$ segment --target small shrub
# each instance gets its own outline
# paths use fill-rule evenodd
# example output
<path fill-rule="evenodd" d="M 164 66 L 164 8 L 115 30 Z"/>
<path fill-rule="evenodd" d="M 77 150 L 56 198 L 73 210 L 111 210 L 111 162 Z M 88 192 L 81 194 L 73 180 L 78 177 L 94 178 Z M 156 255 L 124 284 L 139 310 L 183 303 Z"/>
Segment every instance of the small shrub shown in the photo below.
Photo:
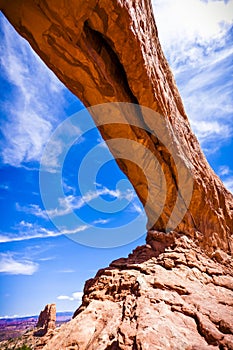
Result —
<path fill-rule="evenodd" d="M 33 350 L 31 348 L 26 345 L 22 345 L 22 346 L 15 349 L 16 350 Z"/>

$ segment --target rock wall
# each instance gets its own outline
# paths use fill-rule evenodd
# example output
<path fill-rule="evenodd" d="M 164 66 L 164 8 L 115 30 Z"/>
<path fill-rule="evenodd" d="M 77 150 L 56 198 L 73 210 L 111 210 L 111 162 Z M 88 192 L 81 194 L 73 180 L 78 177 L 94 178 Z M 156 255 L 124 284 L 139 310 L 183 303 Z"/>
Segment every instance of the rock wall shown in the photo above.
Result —
<path fill-rule="evenodd" d="M 36 52 L 66 86 L 88 106 L 109 102 L 128 102 L 148 107 L 162 115 L 169 138 L 176 146 L 178 159 L 193 175 L 193 193 L 191 202 L 182 221 L 176 228 L 176 232 L 182 232 L 193 238 L 198 238 L 200 245 L 211 254 L 217 247 L 227 252 L 233 252 L 232 232 L 233 228 L 233 196 L 228 192 L 209 166 L 191 129 L 171 71 L 161 49 L 150 2 L 149 0 L 81 0 L 77 1 L 53 0 L 17 0 L 13 2 L 1 0 L 0 5 L 4 14 L 20 34 L 27 39 Z M 148 219 L 148 228 L 163 231 L 169 230 L 169 219 L 174 208 L 176 198 L 180 196 L 180 203 L 184 197 L 180 191 L 181 183 L 185 183 L 185 175 L 183 180 L 178 177 L 176 166 L 169 151 L 161 141 L 144 129 L 153 130 L 156 119 L 152 120 L 139 110 L 133 116 L 140 124 L 140 128 L 105 125 L 99 128 L 105 140 L 121 137 L 133 140 L 150 149 L 161 165 L 166 179 L 167 189 L 165 205 L 159 219 L 153 222 L 158 212 L 154 200 L 146 208 Z M 117 159 L 119 166 L 128 177 L 143 204 L 147 202 L 148 186 L 145 176 L 141 175 L 135 163 L 122 159 Z M 116 159 L 120 153 L 119 149 L 109 146 Z M 101 115 L 92 115 L 97 125 L 101 125 Z M 122 119 L 130 124 L 131 120 L 123 112 Z M 154 175 L 154 186 L 159 185 Z M 153 177 L 153 172 L 149 175 Z"/>
<path fill-rule="evenodd" d="M 187 236 L 172 232 L 167 235 L 154 231 L 151 235 L 152 246 L 148 245 L 137 247 L 129 257 L 119 259 L 111 263 L 110 267 L 100 270 L 94 278 L 87 281 L 85 286 L 82 306 L 75 312 L 73 320 L 61 327 L 60 331 L 49 341 L 44 350 L 72 349 L 131 350 L 196 350 L 233 349 L 233 310 L 232 305 L 233 297 L 232 258 L 226 254 L 216 251 L 210 260 Z"/>

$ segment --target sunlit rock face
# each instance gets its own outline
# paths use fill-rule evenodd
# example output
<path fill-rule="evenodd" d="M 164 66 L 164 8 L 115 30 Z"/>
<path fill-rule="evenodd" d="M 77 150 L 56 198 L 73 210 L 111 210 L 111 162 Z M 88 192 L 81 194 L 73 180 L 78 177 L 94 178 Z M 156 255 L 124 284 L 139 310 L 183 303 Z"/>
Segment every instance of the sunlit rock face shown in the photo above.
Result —
<path fill-rule="evenodd" d="M 173 232 L 166 234 L 156 231 L 149 231 L 148 236 L 148 243 L 135 249 L 127 258 L 121 258 L 112 262 L 109 267 L 99 270 L 95 277 L 86 282 L 81 306 L 75 312 L 72 320 L 51 332 L 48 337 L 34 336 L 34 340 L 26 333 L 22 338 L 24 343 L 36 350 L 95 350 L 190 350 L 196 350 L 233 349 L 233 310 L 232 306 L 233 294 L 233 264 L 231 256 L 217 249 L 210 258 L 186 235 Z M 22 343 L 17 340 L 1 343 L 1 349 L 14 349 Z"/>
<path fill-rule="evenodd" d="M 84 290 L 83 304 L 75 313 L 73 319 L 61 329 L 48 343 L 44 349 L 120 349 L 129 350 L 139 349 L 143 350 L 160 349 L 168 350 L 181 349 L 233 349 L 233 332 L 232 321 L 233 317 L 232 300 L 233 296 L 232 259 L 225 253 L 216 252 L 212 260 L 186 236 L 172 232 L 167 235 L 153 230 L 150 234 L 150 244 L 136 248 L 128 258 L 122 258 L 112 262 L 108 268 L 100 270 L 94 278 L 87 281 Z"/>
<path fill-rule="evenodd" d="M 145 165 L 145 169 L 139 170 L 138 165 L 128 159 L 117 159 L 118 164 L 130 180 L 143 204 L 147 204 L 145 209 L 148 217 L 148 229 L 156 229 L 164 232 L 174 229 L 198 240 L 200 246 L 210 253 L 218 247 L 228 253 L 233 251 L 231 232 L 233 228 L 233 196 L 228 192 L 209 166 L 191 129 L 171 71 L 161 49 L 151 5 L 149 0 L 140 0 L 136 2 L 131 0 L 86 0 L 72 1 L 58 0 L 54 1 L 18 0 L 12 2 L 1 0 L 2 11 L 20 34 L 27 39 L 33 48 L 66 86 L 88 106 L 109 102 L 126 102 L 148 107 L 162 116 L 164 122 L 163 130 L 169 140 L 165 145 L 154 132 L 158 119 L 149 117 L 144 111 L 137 109 L 129 114 L 118 111 L 124 123 L 132 124 L 135 119 L 140 127 L 116 125 L 102 125 L 102 115 L 93 113 L 93 117 L 105 140 L 120 138 L 133 140 L 148 148 L 160 164 L 166 183 L 166 195 L 160 216 L 156 205 L 160 200 L 159 196 L 148 202 L 148 185 L 147 176 L 151 177 L 154 187 L 161 185 L 152 166 Z M 186 203 L 186 184 L 187 173 L 191 174 L 193 181 L 193 189 L 191 201 Z M 121 155 L 119 148 L 108 145 L 116 159 Z M 175 216 L 180 216 L 179 220 L 171 222 L 170 217 L 176 206 Z M 178 159 L 174 160 L 169 145 L 174 148 Z M 143 161 L 144 153 L 140 152 L 137 157 Z M 180 214 L 182 204 L 188 208 Z M 112 123 L 113 115 L 108 122 Z"/>
<path fill-rule="evenodd" d="M 128 257 L 113 262 L 108 268 L 100 270 L 94 278 L 86 282 L 82 304 L 71 321 L 53 334 L 44 349 L 92 349 L 105 350 L 198 349 L 233 349 L 232 308 L 233 293 L 232 262 L 230 255 L 233 251 L 232 232 L 233 198 L 209 166 L 191 129 L 172 74 L 160 46 L 156 27 L 149 0 L 132 1 L 128 0 L 17 0 L 13 2 L 2 0 L 0 4 L 3 12 L 19 33 L 28 40 L 32 47 L 65 85 L 88 107 L 103 103 L 124 103 L 124 107 L 120 104 L 115 104 L 109 109 L 100 107 L 99 112 L 91 108 L 93 118 L 123 172 L 128 176 L 145 208 L 148 218 L 147 245 L 138 248 Z M 128 158 L 122 153 L 122 145 L 126 146 Z M 121 138 L 120 143 L 110 141 Z M 151 155 L 147 159 L 148 149 Z M 136 153 L 137 161 L 133 161 Z M 158 165 L 162 172 L 158 172 Z"/>

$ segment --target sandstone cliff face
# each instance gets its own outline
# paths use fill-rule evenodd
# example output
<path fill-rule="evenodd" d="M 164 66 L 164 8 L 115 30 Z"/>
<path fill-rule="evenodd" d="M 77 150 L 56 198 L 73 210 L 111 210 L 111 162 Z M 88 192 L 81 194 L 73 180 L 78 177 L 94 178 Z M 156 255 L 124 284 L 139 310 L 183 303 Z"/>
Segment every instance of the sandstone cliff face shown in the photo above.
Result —
<path fill-rule="evenodd" d="M 211 259 L 205 255 L 197 245 L 190 239 L 183 235 L 172 232 L 168 235 L 154 231 L 149 233 L 151 245 L 140 246 L 127 258 L 122 258 L 115 261 L 107 268 L 99 271 L 95 277 L 86 282 L 82 306 L 75 312 L 74 317 L 68 324 L 62 326 L 59 332 L 49 341 L 44 350 L 72 349 L 131 350 L 150 350 L 161 349 L 182 350 L 233 349 L 233 285 L 232 260 L 227 254 L 216 251 Z"/>
<path fill-rule="evenodd" d="M 191 129 L 172 75 L 161 49 L 149 0 L 140 0 L 136 2 L 131 0 L 82 0 L 76 1 L 16 0 L 12 3 L 6 0 L 2 0 L 0 5 L 3 12 L 19 33 L 29 41 L 33 48 L 64 84 L 88 106 L 108 102 L 128 102 L 148 107 L 161 114 L 164 120 L 167 134 L 172 143 L 176 145 L 178 162 L 187 166 L 188 171 L 191 171 L 194 183 L 192 199 L 183 221 L 176 227 L 176 232 L 183 232 L 190 237 L 200 237 L 200 245 L 211 254 L 217 247 L 229 253 L 233 250 L 232 236 L 233 224 L 233 197 L 224 187 L 222 183 L 209 166 Z M 156 120 L 152 120 L 140 110 L 131 117 L 139 122 L 140 128 L 105 125 L 101 127 L 101 116 L 93 113 L 93 117 L 103 136 L 107 140 L 119 137 L 128 138 L 146 146 L 155 155 L 162 167 L 166 179 L 167 189 L 165 205 L 159 219 L 154 223 L 157 211 L 154 200 L 146 207 L 149 228 L 165 231 L 169 228 L 169 218 L 174 208 L 176 199 L 180 197 L 180 204 L 183 199 L 183 194 L 180 190 L 185 182 L 185 173 L 178 177 L 176 166 L 168 150 L 160 140 L 144 130 L 153 130 Z M 147 180 L 138 172 L 137 165 L 121 158 L 118 163 L 130 180 L 144 205 L 148 195 Z M 116 159 L 120 153 L 117 148 L 109 146 Z M 127 115 L 123 114 L 122 119 L 126 122 L 131 123 Z M 154 175 L 154 187 L 160 185 Z"/>

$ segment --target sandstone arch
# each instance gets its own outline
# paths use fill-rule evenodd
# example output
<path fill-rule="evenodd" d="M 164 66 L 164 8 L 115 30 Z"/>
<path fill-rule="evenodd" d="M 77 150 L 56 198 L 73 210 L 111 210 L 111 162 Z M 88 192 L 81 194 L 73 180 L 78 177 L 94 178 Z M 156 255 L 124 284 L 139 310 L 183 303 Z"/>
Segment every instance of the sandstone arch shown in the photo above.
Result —
<path fill-rule="evenodd" d="M 55 0 L 18 0 L 12 1 L 0 0 L 1 9 L 11 23 L 21 35 L 28 40 L 32 47 L 65 85 L 88 106 L 108 102 L 130 102 L 148 107 L 163 115 L 166 123 L 172 131 L 171 135 L 179 140 L 179 150 L 181 157 L 191 164 L 194 183 L 193 197 L 185 217 L 176 229 L 177 232 L 183 232 L 192 237 L 198 237 L 201 246 L 211 253 L 217 247 L 227 252 L 233 252 L 232 232 L 233 228 L 233 198 L 209 166 L 191 129 L 179 94 L 172 75 L 159 43 L 156 26 L 149 0 L 111 0 L 81 0 L 77 1 Z M 102 127 L 100 131 L 105 139 L 113 138 L 123 131 L 125 135 L 132 134 L 132 138 L 150 147 L 163 165 L 169 189 L 163 213 L 153 228 L 164 232 L 170 214 L 174 205 L 174 193 L 176 189 L 176 173 L 174 165 L 161 144 L 148 133 L 135 130 L 129 127 L 124 130 L 120 128 Z M 133 185 L 143 204 L 147 197 L 146 184 L 143 178 L 135 177 L 135 164 L 122 160 L 117 162 Z M 153 220 L 154 210 L 153 205 L 147 212 L 149 220 Z M 143 127 L 148 121 L 142 113 L 140 119 Z M 114 156 L 118 156 L 116 150 L 111 150 Z"/>

